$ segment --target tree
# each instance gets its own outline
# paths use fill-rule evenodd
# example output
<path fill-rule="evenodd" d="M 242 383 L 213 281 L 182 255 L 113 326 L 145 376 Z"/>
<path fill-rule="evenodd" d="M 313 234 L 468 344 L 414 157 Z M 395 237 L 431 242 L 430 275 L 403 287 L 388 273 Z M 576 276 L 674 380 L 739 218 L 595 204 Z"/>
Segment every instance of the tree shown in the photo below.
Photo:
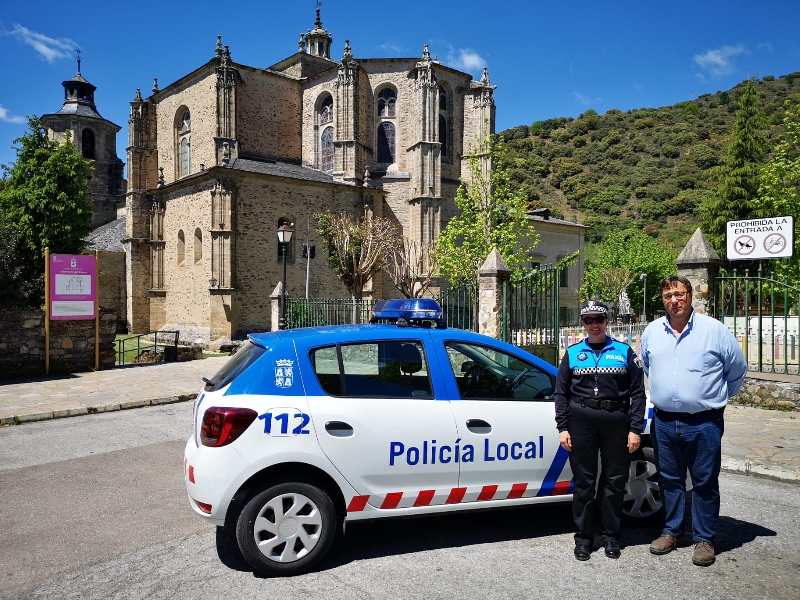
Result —
<path fill-rule="evenodd" d="M 470 181 L 462 180 L 454 201 L 459 213 L 451 219 L 440 235 L 436 247 L 441 272 L 451 285 L 475 285 L 477 281 L 477 272 L 493 248 L 497 248 L 513 272 L 523 269 L 529 259 L 527 251 L 520 251 L 521 246 L 534 247 L 539 239 L 525 211 L 527 197 L 522 189 L 512 187 L 505 169 L 499 168 L 486 172 L 484 159 L 489 158 L 494 165 L 506 164 L 506 152 L 504 143 L 494 135 L 488 144 L 467 155 Z"/>
<path fill-rule="evenodd" d="M 761 109 L 761 101 L 751 79 L 746 84 L 739 100 L 739 108 L 735 125 L 731 133 L 724 164 L 717 169 L 720 182 L 715 194 L 707 199 L 700 208 L 703 219 L 703 232 L 720 255 L 725 255 L 726 221 L 751 218 L 754 213 L 756 199 L 758 195 L 759 173 L 768 149 L 766 116 Z"/>
<path fill-rule="evenodd" d="M 48 139 L 45 128 L 35 116 L 28 119 L 28 131 L 24 136 L 15 140 L 17 159 L 10 167 L 3 165 L 3 182 L 0 188 L 0 210 L 3 215 L 2 233 L 4 249 L 0 274 L 2 287 L 21 286 L 14 302 L 4 293 L 3 298 L 16 305 L 39 306 L 43 300 L 44 248 L 49 247 L 52 252 L 78 254 L 85 248 L 84 239 L 91 230 L 92 205 L 89 200 L 88 182 L 93 172 L 93 161 L 88 161 L 75 151 L 75 147 L 69 138 L 62 144 Z M 30 278 L 36 279 L 36 285 L 30 285 Z"/>
<path fill-rule="evenodd" d="M 387 272 L 395 287 L 407 298 L 422 298 L 430 287 L 434 275 L 438 269 L 437 255 L 434 251 L 435 242 L 429 241 L 418 245 L 416 241 L 403 237 L 396 245 L 390 254 L 387 267 Z"/>
<path fill-rule="evenodd" d="M 633 306 L 640 313 L 642 308 L 639 304 L 644 298 L 644 282 L 639 280 L 641 274 L 646 274 L 648 296 L 646 303 L 648 307 L 660 306 L 658 284 L 663 278 L 676 274 L 676 267 L 673 261 L 677 257 L 678 251 L 661 245 L 642 231 L 627 230 L 623 231 L 610 231 L 602 244 L 595 259 L 587 263 L 585 271 L 584 282 L 580 290 L 581 298 L 585 300 L 597 297 L 604 301 L 617 303 L 622 290 L 627 290 Z"/>
<path fill-rule="evenodd" d="M 785 104 L 785 115 L 783 121 L 786 132 L 779 140 L 773 151 L 771 159 L 762 168 L 756 208 L 756 216 L 767 216 L 800 215 L 800 104 L 794 106 L 787 100 Z M 788 276 L 790 284 L 795 286 L 800 280 L 800 241 L 795 237 L 795 250 L 793 258 L 770 261 L 770 266 L 778 277 Z"/>
<path fill-rule="evenodd" d="M 328 247 L 330 264 L 341 280 L 354 300 L 360 299 L 368 281 L 386 266 L 386 260 L 397 244 L 398 235 L 395 226 L 386 218 L 374 216 L 368 208 L 360 219 L 348 213 L 335 213 L 329 212 L 313 215 L 319 225 L 317 232 L 326 242 Z"/>

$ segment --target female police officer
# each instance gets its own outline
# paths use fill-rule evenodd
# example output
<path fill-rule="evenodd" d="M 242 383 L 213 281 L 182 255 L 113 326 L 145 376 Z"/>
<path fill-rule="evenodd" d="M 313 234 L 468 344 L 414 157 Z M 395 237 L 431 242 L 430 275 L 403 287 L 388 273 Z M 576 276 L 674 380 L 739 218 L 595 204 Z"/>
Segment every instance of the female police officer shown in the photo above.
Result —
<path fill-rule="evenodd" d="M 619 540 L 625 484 L 627 480 L 631 454 L 639 448 L 646 401 L 641 362 L 630 346 L 612 339 L 606 333 L 608 310 L 605 304 L 589 300 L 581 306 L 581 319 L 588 337 L 581 342 L 569 347 L 560 365 L 555 390 L 556 421 L 561 445 L 570 455 L 570 462 L 574 478 L 572 511 L 576 528 L 574 556 L 580 561 L 589 560 L 595 531 L 600 529 L 606 556 L 617 559 L 620 555 Z M 598 452 L 601 464 L 599 486 L 597 491 Z"/>

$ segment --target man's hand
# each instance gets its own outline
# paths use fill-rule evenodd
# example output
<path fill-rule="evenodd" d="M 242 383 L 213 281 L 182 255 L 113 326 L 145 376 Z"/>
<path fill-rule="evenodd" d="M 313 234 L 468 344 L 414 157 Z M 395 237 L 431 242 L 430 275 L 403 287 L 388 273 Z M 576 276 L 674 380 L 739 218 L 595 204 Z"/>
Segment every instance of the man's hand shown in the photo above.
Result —
<path fill-rule="evenodd" d="M 628 449 L 629 453 L 634 453 L 639 449 L 641 441 L 641 436 L 635 433 L 629 432 L 628 437 Z"/>
<path fill-rule="evenodd" d="M 569 452 L 571 452 L 572 446 L 571 441 L 571 437 L 568 431 L 563 431 L 559 433 L 560 445 Z"/>

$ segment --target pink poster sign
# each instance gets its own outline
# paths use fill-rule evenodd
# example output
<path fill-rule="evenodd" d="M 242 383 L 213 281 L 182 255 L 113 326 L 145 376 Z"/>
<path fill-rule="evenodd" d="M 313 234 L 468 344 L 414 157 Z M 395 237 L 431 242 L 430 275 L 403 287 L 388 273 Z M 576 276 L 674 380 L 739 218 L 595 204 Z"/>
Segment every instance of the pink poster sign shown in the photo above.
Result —
<path fill-rule="evenodd" d="M 96 260 L 95 256 L 56 254 L 50 254 L 50 320 L 86 320 L 95 318 L 96 294 Z"/>

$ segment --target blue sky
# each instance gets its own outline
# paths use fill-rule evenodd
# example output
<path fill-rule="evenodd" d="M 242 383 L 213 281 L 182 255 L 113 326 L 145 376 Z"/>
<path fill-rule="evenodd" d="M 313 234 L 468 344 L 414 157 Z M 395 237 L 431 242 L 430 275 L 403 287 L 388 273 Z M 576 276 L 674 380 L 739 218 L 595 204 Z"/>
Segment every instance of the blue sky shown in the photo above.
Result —
<path fill-rule="evenodd" d="M 754 74 L 779 76 L 800 70 L 800 46 L 796 0 L 699 0 L 665 3 L 642 0 L 550 2 L 499 0 L 492 3 L 473 0 L 423 2 L 416 8 L 404 8 L 407 3 L 352 0 L 325 0 L 321 9 L 323 25 L 333 36 L 332 58 L 340 59 L 345 40 L 349 38 L 355 58 L 420 57 L 425 42 L 440 61 L 478 77 L 485 65 L 496 90 L 497 130 L 559 116 L 577 116 L 591 107 L 597 111 L 664 106 L 728 88 Z M 126 161 L 128 107 L 137 87 L 148 97 L 155 76 L 162 88 L 212 58 L 218 33 L 229 47 L 234 61 L 256 67 L 267 67 L 296 52 L 299 33 L 313 27 L 315 0 L 263 1 L 121 2 L 89 0 L 74 2 L 0 0 L 0 51 L 7 74 L 0 79 L 0 164 L 14 161 L 13 140 L 25 132 L 25 115 L 55 113 L 64 101 L 61 82 L 76 74 L 75 48 L 82 49 L 82 74 L 98 88 L 95 97 L 100 114 L 123 128 L 117 138 L 118 156 Z"/>

